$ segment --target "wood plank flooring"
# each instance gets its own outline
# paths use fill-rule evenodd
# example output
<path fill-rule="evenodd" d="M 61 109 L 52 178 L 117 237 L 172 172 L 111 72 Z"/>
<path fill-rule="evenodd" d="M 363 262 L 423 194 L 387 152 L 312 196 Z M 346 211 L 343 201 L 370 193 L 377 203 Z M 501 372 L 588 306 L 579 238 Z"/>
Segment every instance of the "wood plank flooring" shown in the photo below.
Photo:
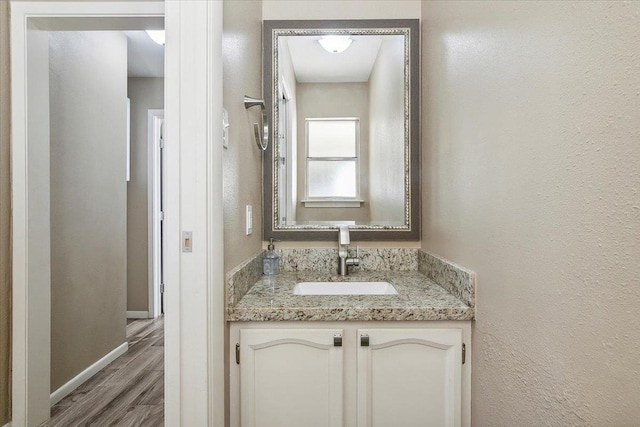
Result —
<path fill-rule="evenodd" d="M 51 408 L 51 419 L 42 426 L 48 427 L 112 426 L 125 427 L 136 427 L 140 426 L 159 427 L 164 425 L 164 332 L 163 317 L 155 319 L 144 319 L 128 322 L 127 327 L 128 351 L 111 363 L 57 404 Z"/>

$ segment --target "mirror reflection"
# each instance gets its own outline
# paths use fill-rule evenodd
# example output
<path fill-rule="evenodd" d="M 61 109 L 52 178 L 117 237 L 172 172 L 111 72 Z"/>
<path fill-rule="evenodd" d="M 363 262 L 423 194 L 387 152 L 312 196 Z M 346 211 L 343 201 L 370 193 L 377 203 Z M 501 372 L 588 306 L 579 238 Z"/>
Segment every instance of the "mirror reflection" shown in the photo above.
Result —
<path fill-rule="evenodd" d="M 337 34 L 329 30 L 284 31 L 280 34 L 274 32 L 274 90 L 275 124 L 274 164 L 274 217 L 277 229 L 309 225 L 330 227 L 337 224 L 348 224 L 355 228 L 372 226 L 408 228 L 410 203 L 409 199 L 409 96 L 408 33 L 394 29 L 368 29 L 364 31 L 342 31 Z"/>
<path fill-rule="evenodd" d="M 264 194 L 264 239 L 333 241 L 339 225 L 348 225 L 354 240 L 420 240 L 419 77 L 419 20 L 411 19 L 390 20 L 268 20 L 263 22 L 264 48 L 264 96 L 272 129 L 263 164 Z"/>

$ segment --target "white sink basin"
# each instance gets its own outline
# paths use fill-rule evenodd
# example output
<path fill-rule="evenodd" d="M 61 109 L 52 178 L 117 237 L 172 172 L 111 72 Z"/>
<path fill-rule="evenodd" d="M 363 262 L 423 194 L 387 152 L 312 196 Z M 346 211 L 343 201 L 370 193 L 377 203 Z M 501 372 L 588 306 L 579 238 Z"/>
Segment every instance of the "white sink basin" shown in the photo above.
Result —
<path fill-rule="evenodd" d="M 389 282 L 300 282 L 294 286 L 293 295 L 395 295 L 399 293 Z"/>

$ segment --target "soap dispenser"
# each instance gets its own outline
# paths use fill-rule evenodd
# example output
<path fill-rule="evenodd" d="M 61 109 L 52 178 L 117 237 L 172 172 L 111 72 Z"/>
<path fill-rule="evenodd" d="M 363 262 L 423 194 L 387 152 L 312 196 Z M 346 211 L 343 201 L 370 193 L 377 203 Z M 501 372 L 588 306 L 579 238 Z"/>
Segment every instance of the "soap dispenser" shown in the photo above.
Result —
<path fill-rule="evenodd" d="M 267 248 L 267 252 L 263 259 L 263 271 L 264 275 L 275 275 L 279 274 L 280 267 L 279 263 L 280 259 L 275 250 L 274 239 L 271 238 L 269 244 Z"/>

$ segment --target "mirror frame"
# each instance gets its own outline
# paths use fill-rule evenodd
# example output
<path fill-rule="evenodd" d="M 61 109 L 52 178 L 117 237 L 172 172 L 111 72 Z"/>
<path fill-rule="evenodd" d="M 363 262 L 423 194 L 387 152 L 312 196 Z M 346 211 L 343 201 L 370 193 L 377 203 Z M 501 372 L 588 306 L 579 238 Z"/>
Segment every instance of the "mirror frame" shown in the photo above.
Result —
<path fill-rule="evenodd" d="M 338 225 L 305 225 L 281 226 L 276 223 L 277 178 L 274 174 L 274 165 L 277 160 L 274 135 L 277 131 L 278 107 L 276 100 L 278 87 L 276 70 L 277 62 L 273 57 L 277 52 L 277 41 L 279 36 L 325 34 L 330 30 L 341 32 L 357 31 L 364 34 L 378 30 L 382 33 L 398 30 L 398 34 L 406 34 L 408 42 L 408 55 L 405 55 L 405 68 L 409 73 L 404 103 L 408 105 L 405 112 L 405 192 L 405 224 L 397 226 L 369 225 L 349 226 L 351 239 L 357 241 L 420 241 L 420 116 L 420 25 L 418 19 L 392 19 L 390 20 L 264 20 L 263 25 L 263 90 L 269 123 L 273 124 L 270 129 L 268 146 L 263 157 L 263 239 L 331 241 L 337 238 Z"/>

